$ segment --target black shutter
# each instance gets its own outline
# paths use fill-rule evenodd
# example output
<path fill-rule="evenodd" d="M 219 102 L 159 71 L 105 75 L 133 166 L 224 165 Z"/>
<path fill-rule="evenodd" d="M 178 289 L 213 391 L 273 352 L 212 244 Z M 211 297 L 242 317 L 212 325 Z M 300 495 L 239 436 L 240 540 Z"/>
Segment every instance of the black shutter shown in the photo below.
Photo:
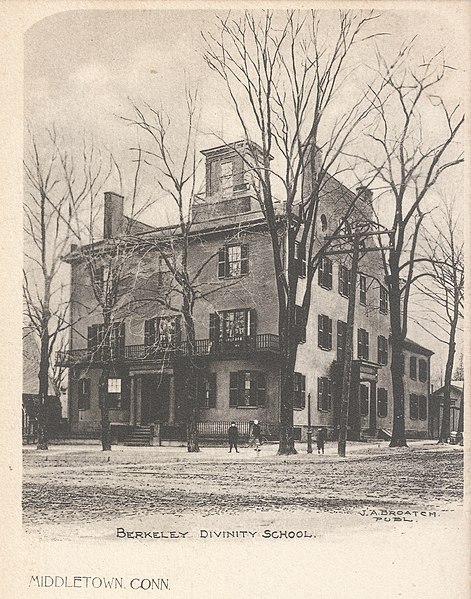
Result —
<path fill-rule="evenodd" d="M 226 268 L 227 256 L 227 248 L 223 248 L 219 250 L 218 255 L 218 278 L 226 278 L 228 269 Z"/>
<path fill-rule="evenodd" d="M 237 407 L 239 404 L 239 381 L 240 379 L 239 372 L 230 372 L 230 379 L 229 402 L 229 407 Z"/>
<path fill-rule="evenodd" d="M 326 334 L 326 349 L 332 349 L 332 321 L 329 317 L 325 317 L 326 324 L 325 328 Z"/>
<path fill-rule="evenodd" d="M 121 322 L 120 324 L 119 322 L 119 331 L 118 335 L 119 335 L 118 339 L 119 347 L 118 349 L 120 357 L 125 355 L 125 322 Z"/>
<path fill-rule="evenodd" d="M 306 392 L 305 394 L 306 386 L 306 379 L 305 375 L 300 374 L 300 380 L 301 388 L 300 386 L 301 400 L 301 408 L 304 409 L 306 404 Z"/>
<path fill-rule="evenodd" d="M 94 324 L 96 325 L 89 326 L 88 329 L 87 347 L 92 350 L 96 349 L 98 338 L 97 340 L 98 325 Z"/>
<path fill-rule="evenodd" d="M 318 317 L 318 346 L 322 348 L 324 347 L 324 326 L 323 315 L 319 314 Z"/>
<path fill-rule="evenodd" d="M 266 374 L 262 372 L 257 373 L 257 405 L 260 407 L 264 407 L 266 402 Z"/>
<path fill-rule="evenodd" d="M 216 161 L 210 162 L 210 192 L 212 196 L 219 191 L 220 185 L 220 162 Z"/>
<path fill-rule="evenodd" d="M 233 184 L 234 188 L 241 188 L 244 183 L 244 162 L 242 157 L 238 157 L 233 160 Z"/>
<path fill-rule="evenodd" d="M 247 327 L 247 333 L 251 338 L 255 340 L 256 332 L 256 311 L 255 309 L 251 309 L 247 311 L 249 315 L 250 320 L 249 327 Z"/>
<path fill-rule="evenodd" d="M 317 407 L 319 411 L 322 411 L 323 407 L 322 406 L 323 386 L 323 379 L 319 376 L 317 380 L 318 381 L 317 392 Z"/>
<path fill-rule="evenodd" d="M 217 379 L 216 378 L 216 374 L 215 372 L 213 373 L 208 373 L 209 392 L 208 407 L 213 408 L 217 407 L 216 406 L 217 387 L 216 384 Z"/>
<path fill-rule="evenodd" d="M 220 316 L 216 313 L 210 313 L 209 318 L 209 337 L 211 344 L 211 351 L 215 351 L 219 343 L 220 331 Z"/>
<path fill-rule="evenodd" d="M 144 331 L 144 342 L 145 346 L 152 346 L 156 341 L 156 317 L 151 319 L 145 320 Z"/>
<path fill-rule="evenodd" d="M 249 273 L 249 247 L 247 244 L 243 244 L 240 246 L 241 256 L 241 274 L 244 275 Z"/>
<path fill-rule="evenodd" d="M 325 276 L 326 286 L 328 289 L 332 289 L 332 262 L 329 258 L 325 258 Z"/>

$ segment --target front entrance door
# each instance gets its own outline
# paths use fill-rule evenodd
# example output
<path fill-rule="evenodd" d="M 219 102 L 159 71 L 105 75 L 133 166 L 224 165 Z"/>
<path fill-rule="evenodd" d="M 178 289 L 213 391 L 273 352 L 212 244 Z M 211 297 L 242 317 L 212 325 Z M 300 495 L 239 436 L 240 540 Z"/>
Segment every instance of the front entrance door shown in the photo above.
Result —
<path fill-rule="evenodd" d="M 360 412 L 361 430 L 368 429 L 370 425 L 369 419 L 370 405 L 370 387 L 368 383 L 360 383 Z"/>
<path fill-rule="evenodd" d="M 170 384 L 170 376 L 165 374 L 147 374 L 142 376 L 141 383 L 141 424 L 145 425 L 157 422 L 167 422 L 169 418 Z"/>

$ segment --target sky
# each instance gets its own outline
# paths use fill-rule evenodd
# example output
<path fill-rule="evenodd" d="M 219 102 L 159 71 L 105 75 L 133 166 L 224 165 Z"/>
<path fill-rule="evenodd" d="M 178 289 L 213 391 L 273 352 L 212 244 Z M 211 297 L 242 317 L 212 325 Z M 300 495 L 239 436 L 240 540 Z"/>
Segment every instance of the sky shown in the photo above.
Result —
<path fill-rule="evenodd" d="M 184 101 L 185 84 L 198 87 L 201 107 L 199 147 L 203 149 L 221 144 L 218 135 L 234 142 L 241 134 L 221 82 L 208 68 L 202 57 L 204 43 L 201 33 L 215 30 L 215 12 L 206 10 L 76 10 L 56 14 L 37 23 L 25 34 L 24 92 L 25 114 L 34 131 L 53 124 L 77 143 L 84 137 L 92 136 L 96 144 L 108 148 L 122 165 L 124 173 L 124 195 L 130 192 L 133 166 L 129 149 L 136 146 L 140 138 L 135 129 L 121 118 L 133 116 L 132 102 L 164 107 L 170 113 L 175 131 L 175 141 L 178 145 L 178 131 L 185 118 Z M 428 3 L 427 10 L 383 11 L 377 23 L 389 35 L 382 36 L 380 42 L 385 52 L 394 52 L 404 41 L 416 36 L 416 56 L 425 56 L 444 48 L 448 64 L 453 65 L 452 83 L 443 86 L 441 92 L 446 100 L 459 100 L 467 83 L 464 43 L 467 38 L 468 23 L 452 10 L 443 10 L 443 3 Z M 443 184 L 458 194 L 462 193 L 460 174 L 445 179 Z M 443 356 L 443 349 L 420 330 L 413 335 Z M 373 49 L 371 44 L 366 46 L 361 60 L 366 64 Z M 353 78 L 344 91 L 347 96 L 356 82 Z M 154 182 L 148 178 L 149 193 L 153 193 Z M 325 16 L 327 21 L 335 16 L 330 10 Z"/>

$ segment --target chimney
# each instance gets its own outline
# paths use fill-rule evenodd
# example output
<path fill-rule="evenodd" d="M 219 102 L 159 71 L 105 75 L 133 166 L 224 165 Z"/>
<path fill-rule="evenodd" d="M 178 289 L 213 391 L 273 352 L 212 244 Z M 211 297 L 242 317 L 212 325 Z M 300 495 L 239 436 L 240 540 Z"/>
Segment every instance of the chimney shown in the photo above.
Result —
<path fill-rule="evenodd" d="M 124 197 L 113 192 L 104 192 L 104 238 L 109 239 L 120 235 L 124 230 L 124 218 L 123 213 Z"/>
<path fill-rule="evenodd" d="M 368 187 L 364 186 L 358 186 L 356 190 L 358 197 L 363 200 L 366 204 L 371 205 L 373 200 L 373 193 Z"/>

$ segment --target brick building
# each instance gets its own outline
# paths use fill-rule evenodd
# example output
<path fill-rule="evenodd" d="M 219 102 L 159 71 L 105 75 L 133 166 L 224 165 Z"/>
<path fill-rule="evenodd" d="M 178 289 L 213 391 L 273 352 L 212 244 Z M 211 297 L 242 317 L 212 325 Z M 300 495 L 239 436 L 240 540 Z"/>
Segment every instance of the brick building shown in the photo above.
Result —
<path fill-rule="evenodd" d="M 202 433 L 222 434 L 231 420 L 237 421 L 243 434 L 255 418 L 262 422 L 266 435 L 276 435 L 279 413 L 280 379 L 279 371 L 278 308 L 270 237 L 240 154 L 249 151 L 244 142 L 203 151 L 206 161 L 206 196 L 194 206 L 190 250 L 190 271 L 199 274 L 199 288 L 205 299 L 197 302 L 194 310 L 197 345 L 196 353 L 202 358 L 199 380 L 200 426 Z M 140 285 L 134 285 L 135 310 L 116 320 L 114 375 L 108 382 L 112 426 L 126 434 L 159 423 L 162 436 L 178 436 L 178 425 L 183 422 L 184 394 L 179 387 L 178 356 L 185 352 L 184 328 L 178 310 L 181 295 L 172 291 L 172 279 L 157 251 L 143 258 L 135 255 L 132 270 L 145 272 Z M 336 386 L 343 349 L 349 289 L 349 271 L 346 259 L 325 258 L 317 272 L 304 343 L 299 346 L 294 387 L 296 437 L 305 439 L 309 396 L 313 426 L 325 426 L 333 438 L 338 420 Z M 390 355 L 388 298 L 378 253 L 371 252 L 360 263 L 358 303 L 356 310 L 349 437 L 356 438 L 392 429 L 392 390 L 389 366 Z M 69 350 L 58 355 L 57 359 L 70 367 L 69 417 L 73 435 L 99 435 L 98 383 L 100 375 L 100 322 L 88 266 L 81 251 L 74 250 L 65 258 L 71 265 L 72 319 L 77 323 L 71 333 Z M 430 351 L 408 340 L 405 351 L 406 430 L 408 436 L 427 436 Z M 319 211 L 319 231 L 329 235 L 354 194 L 332 177 L 325 191 Z M 123 197 L 112 193 L 105 193 L 104 238 L 85 251 L 101 253 L 107 242 L 124 231 Z M 153 229 L 133 222 L 141 238 L 164 238 L 174 235 L 172 227 Z M 369 210 L 370 193 L 364 188 L 358 210 Z M 302 291 L 305 265 L 301 254 L 296 261 Z M 167 306 L 143 298 L 151 294 L 168 297 Z M 280 219 L 284 208 L 279 204 Z"/>

